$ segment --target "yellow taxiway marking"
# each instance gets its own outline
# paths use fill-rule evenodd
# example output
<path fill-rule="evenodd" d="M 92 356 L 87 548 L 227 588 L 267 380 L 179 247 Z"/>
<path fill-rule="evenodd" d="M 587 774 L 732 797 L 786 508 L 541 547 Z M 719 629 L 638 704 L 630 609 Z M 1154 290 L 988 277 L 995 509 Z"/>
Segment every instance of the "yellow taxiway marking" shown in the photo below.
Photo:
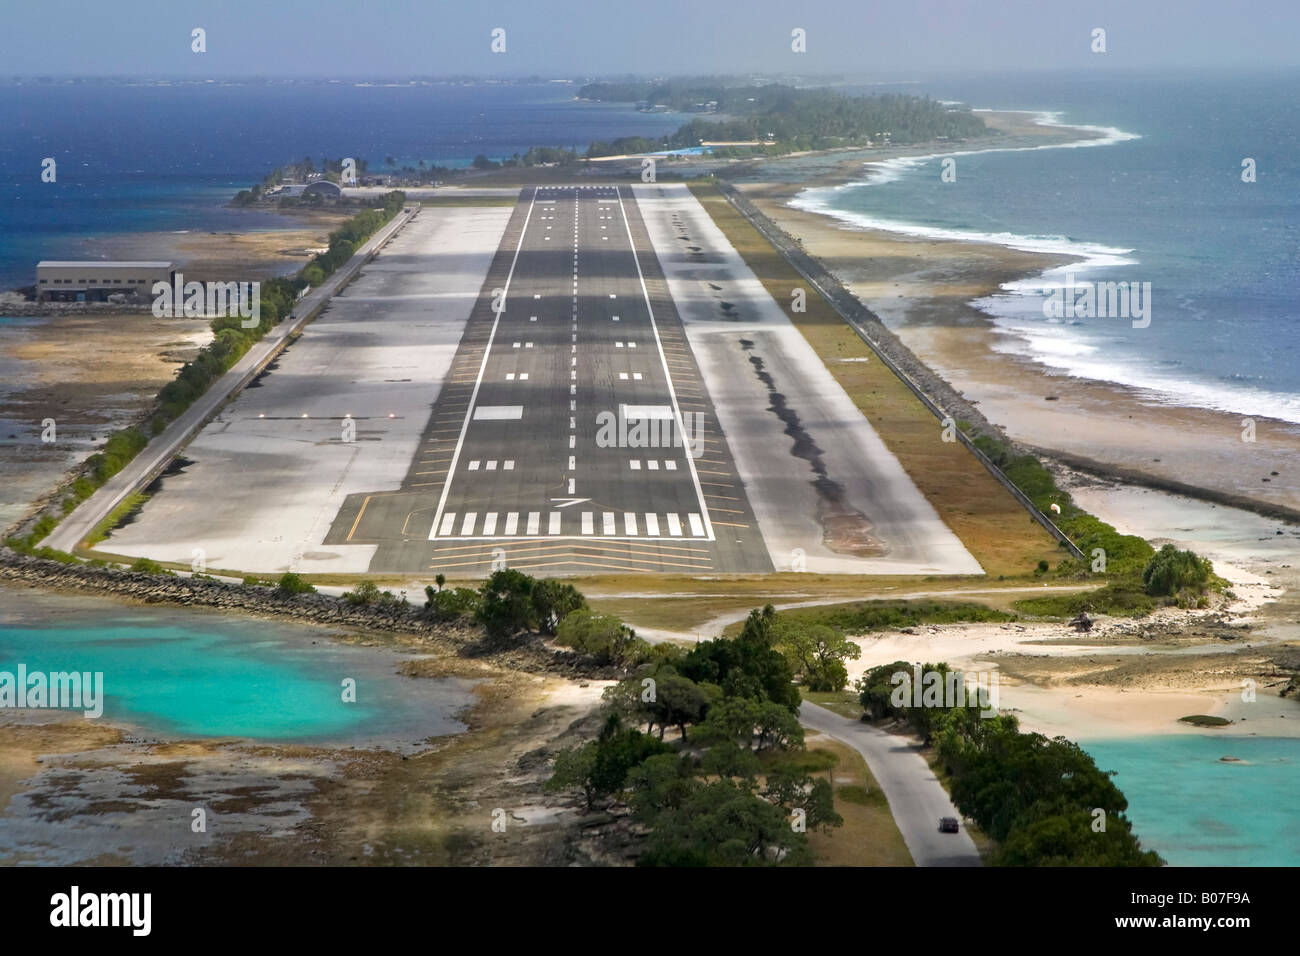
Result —
<path fill-rule="evenodd" d="M 350 530 L 346 540 L 351 540 L 353 535 L 356 530 L 370 500 L 371 496 L 368 495 L 364 500 L 356 518 Z"/>

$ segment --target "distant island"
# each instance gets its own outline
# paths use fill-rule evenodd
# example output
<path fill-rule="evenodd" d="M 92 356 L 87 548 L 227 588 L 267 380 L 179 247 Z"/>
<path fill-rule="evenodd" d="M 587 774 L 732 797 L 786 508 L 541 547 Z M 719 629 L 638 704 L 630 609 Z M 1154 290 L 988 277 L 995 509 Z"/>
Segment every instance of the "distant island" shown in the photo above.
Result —
<path fill-rule="evenodd" d="M 431 186 L 495 170 L 577 166 L 584 161 L 660 153 L 705 153 L 715 159 L 754 159 L 811 150 L 900 146 L 963 140 L 1000 134 L 966 107 L 905 94 L 858 96 L 827 88 L 802 88 L 780 83 L 758 85 L 719 77 L 651 82 L 599 82 L 582 85 L 576 98 L 587 101 L 635 104 L 640 111 L 696 113 L 710 116 L 691 119 L 672 133 L 657 137 L 629 136 L 591 143 L 583 152 L 555 144 L 536 145 L 507 157 L 475 156 L 468 168 L 425 164 L 399 166 L 391 155 L 377 168 L 361 158 L 356 158 L 357 185 L 393 188 Z M 319 180 L 344 185 L 342 159 L 322 159 L 318 165 L 308 158 L 275 169 L 262 183 L 242 191 L 233 199 L 236 206 L 273 200 L 282 208 L 317 205 L 338 195 L 304 188 Z"/>
<path fill-rule="evenodd" d="M 928 98 L 901 94 L 855 96 L 824 88 L 806 89 L 780 84 L 730 86 L 709 80 L 672 80 L 659 83 L 591 83 L 580 88 L 578 98 L 601 102 L 629 102 L 646 111 L 673 111 L 721 115 L 718 119 L 692 119 L 674 133 L 657 139 L 626 137 L 607 143 L 593 143 L 586 153 L 587 157 L 692 148 L 713 143 L 711 154 L 743 156 L 845 147 L 866 147 L 964 139 L 992 132 L 968 107 L 941 103 Z"/>

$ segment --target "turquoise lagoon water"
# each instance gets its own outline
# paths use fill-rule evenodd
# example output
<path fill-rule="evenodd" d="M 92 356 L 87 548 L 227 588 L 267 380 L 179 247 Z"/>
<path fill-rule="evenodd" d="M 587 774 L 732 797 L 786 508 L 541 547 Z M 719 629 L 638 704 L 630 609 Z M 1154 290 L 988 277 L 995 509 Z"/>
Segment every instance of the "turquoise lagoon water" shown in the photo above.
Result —
<path fill-rule="evenodd" d="M 1080 743 L 1103 771 L 1117 771 L 1114 781 L 1129 800 L 1128 816 L 1145 849 L 1154 849 L 1173 866 L 1300 866 L 1300 739 L 1218 735 L 1176 734 Z M 1222 756 L 1238 757 L 1241 762 L 1220 762 Z"/>
<path fill-rule="evenodd" d="M 103 672 L 104 720 L 150 732 L 178 736 L 244 737 L 264 740 L 349 743 L 414 742 L 464 729 L 454 714 L 471 701 L 466 681 L 407 679 L 393 672 L 400 656 L 384 649 L 354 647 L 329 641 L 319 630 L 172 608 L 142 611 L 89 599 L 54 598 L 0 590 L 0 671 L 14 673 L 21 662 L 30 671 Z M 342 680 L 356 680 L 356 703 L 343 702 Z"/>

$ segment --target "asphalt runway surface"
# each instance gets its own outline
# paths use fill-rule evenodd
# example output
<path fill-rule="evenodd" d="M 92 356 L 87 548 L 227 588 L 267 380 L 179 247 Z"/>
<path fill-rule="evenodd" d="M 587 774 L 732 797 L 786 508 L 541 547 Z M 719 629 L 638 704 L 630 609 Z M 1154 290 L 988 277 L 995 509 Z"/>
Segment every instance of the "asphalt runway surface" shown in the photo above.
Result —
<path fill-rule="evenodd" d="M 411 465 L 400 490 L 349 495 L 326 537 L 325 544 L 376 544 L 371 572 L 444 572 L 451 576 L 478 576 L 503 565 L 537 574 L 590 574 L 626 571 L 677 572 L 768 572 L 774 569 L 630 188 L 615 186 L 526 187 L 511 217 Z"/>

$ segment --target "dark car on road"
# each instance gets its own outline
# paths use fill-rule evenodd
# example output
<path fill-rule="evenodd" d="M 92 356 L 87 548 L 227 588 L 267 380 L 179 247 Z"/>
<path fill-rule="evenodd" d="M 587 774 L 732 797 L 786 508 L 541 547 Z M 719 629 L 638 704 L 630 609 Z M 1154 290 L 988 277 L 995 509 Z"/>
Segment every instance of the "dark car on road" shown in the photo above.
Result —
<path fill-rule="evenodd" d="M 957 818 L 951 817 L 942 817 L 939 826 L 939 831 L 945 833 L 955 833 L 959 831 L 959 822 Z"/>

